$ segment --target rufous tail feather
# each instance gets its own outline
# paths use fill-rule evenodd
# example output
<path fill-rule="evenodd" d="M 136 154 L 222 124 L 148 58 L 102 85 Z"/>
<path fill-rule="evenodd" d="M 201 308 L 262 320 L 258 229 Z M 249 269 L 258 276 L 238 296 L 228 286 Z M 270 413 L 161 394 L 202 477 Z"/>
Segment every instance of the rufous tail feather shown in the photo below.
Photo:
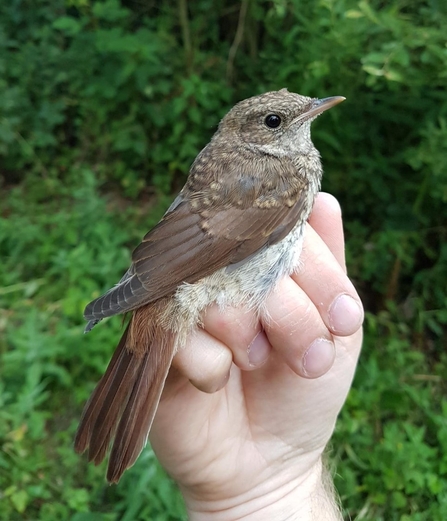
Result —
<path fill-rule="evenodd" d="M 98 464 L 105 458 L 110 446 L 111 447 L 107 476 L 109 482 L 117 483 L 126 469 L 133 465 L 146 443 L 151 425 L 155 414 L 174 353 L 175 345 L 175 336 L 159 326 L 159 318 L 166 306 L 162 300 L 135 310 L 133 315 L 118 345 L 106 371 L 85 406 L 75 440 L 75 450 L 80 453 L 88 450 L 88 460 Z"/>

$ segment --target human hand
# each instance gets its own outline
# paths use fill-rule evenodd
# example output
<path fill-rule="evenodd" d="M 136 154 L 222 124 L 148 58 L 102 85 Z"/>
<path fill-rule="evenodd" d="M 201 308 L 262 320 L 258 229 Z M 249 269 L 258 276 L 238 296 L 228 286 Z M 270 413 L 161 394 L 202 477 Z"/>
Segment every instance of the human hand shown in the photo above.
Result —
<path fill-rule="evenodd" d="M 327 194 L 319 194 L 307 227 L 299 272 L 281 281 L 267 300 L 264 315 L 259 319 L 246 309 L 227 309 L 223 312 L 216 307 L 211 307 L 203 318 L 203 328 L 195 333 L 189 344 L 176 355 L 150 435 L 152 445 L 161 463 L 181 488 L 191 519 L 222 520 L 247 519 L 321 519 L 318 508 L 326 509 L 326 515 L 335 515 L 322 484 L 321 455 L 332 434 L 337 416 L 349 391 L 361 346 L 363 312 L 359 297 L 346 275 L 341 214 L 337 201 Z"/>

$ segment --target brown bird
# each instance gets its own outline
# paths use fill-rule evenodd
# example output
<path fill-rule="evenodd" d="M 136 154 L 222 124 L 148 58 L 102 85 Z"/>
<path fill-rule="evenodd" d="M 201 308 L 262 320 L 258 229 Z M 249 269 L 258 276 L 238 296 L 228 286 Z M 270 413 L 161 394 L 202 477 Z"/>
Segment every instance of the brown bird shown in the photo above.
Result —
<path fill-rule="evenodd" d="M 89 322 L 85 331 L 89 331 L 103 318 L 132 311 L 131 318 L 106 371 L 85 407 L 75 441 L 75 450 L 81 453 L 88 449 L 88 459 L 96 464 L 102 461 L 111 447 L 107 476 L 108 482 L 118 482 L 125 470 L 133 465 L 145 445 L 173 357 L 200 322 L 200 313 L 213 302 L 221 306 L 249 306 L 261 315 L 264 301 L 279 279 L 297 269 L 302 245 L 304 227 L 320 187 L 322 168 L 319 154 L 311 141 L 310 124 L 319 114 L 344 100 L 342 96 L 314 100 L 282 89 L 247 99 L 235 105 L 222 120 L 216 133 L 194 161 L 186 184 L 158 224 L 148 233 L 133 253 L 131 266 L 119 282 L 105 294 L 87 305 L 84 316 Z"/>

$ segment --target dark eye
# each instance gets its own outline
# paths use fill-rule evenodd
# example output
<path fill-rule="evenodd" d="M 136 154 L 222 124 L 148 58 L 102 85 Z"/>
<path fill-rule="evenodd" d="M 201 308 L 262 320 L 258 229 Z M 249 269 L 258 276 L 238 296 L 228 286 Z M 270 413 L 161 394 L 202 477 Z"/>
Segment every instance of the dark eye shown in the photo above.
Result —
<path fill-rule="evenodd" d="M 265 124 L 270 128 L 276 128 L 280 126 L 281 122 L 281 117 L 275 114 L 270 114 L 266 116 L 265 120 Z"/>

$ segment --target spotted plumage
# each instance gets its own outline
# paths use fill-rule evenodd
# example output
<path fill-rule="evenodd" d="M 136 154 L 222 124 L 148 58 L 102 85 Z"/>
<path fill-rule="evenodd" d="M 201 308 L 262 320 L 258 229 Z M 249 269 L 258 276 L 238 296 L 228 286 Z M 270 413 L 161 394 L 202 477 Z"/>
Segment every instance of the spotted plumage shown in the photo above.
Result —
<path fill-rule="evenodd" d="M 239 103 L 223 118 L 215 135 L 194 161 L 187 182 L 162 219 L 143 239 L 132 255 L 132 264 L 120 281 L 105 294 L 88 305 L 85 311 L 88 331 L 102 319 L 119 313 L 132 312 L 132 317 L 105 374 L 86 406 L 76 438 L 75 447 L 80 453 L 88 449 L 89 459 L 97 463 L 104 458 L 111 444 L 111 453 L 107 478 L 113 482 L 118 481 L 124 470 L 133 464 L 145 443 L 173 356 L 200 321 L 200 313 L 214 302 L 222 307 L 247 305 L 261 314 L 265 299 L 278 280 L 298 267 L 305 224 L 320 186 L 322 170 L 319 154 L 310 139 L 310 123 L 319 114 L 342 100 L 338 98 L 317 100 L 283 90 L 249 98 Z"/>

